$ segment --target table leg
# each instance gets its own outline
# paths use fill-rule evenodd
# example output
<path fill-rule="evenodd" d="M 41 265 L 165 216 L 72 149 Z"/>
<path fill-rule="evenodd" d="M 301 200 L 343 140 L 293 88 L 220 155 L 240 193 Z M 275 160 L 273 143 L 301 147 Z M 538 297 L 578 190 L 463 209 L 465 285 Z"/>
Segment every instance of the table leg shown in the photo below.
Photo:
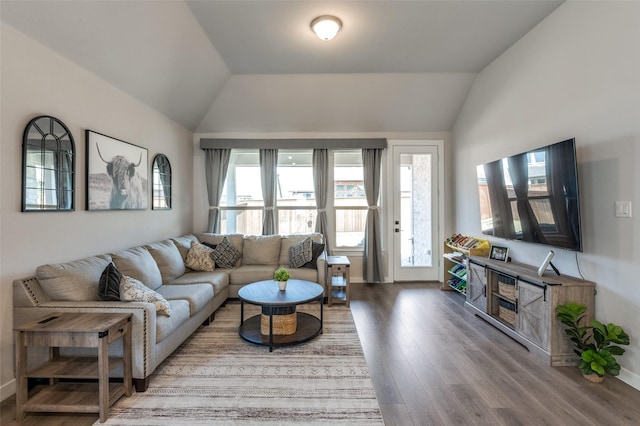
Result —
<path fill-rule="evenodd" d="M 320 333 L 323 334 L 323 303 L 321 298 L 320 303 Z"/>
<path fill-rule="evenodd" d="M 108 365 L 109 361 L 108 356 L 108 342 L 107 336 L 99 338 L 98 357 L 98 376 L 99 398 L 99 409 L 100 421 L 101 423 L 106 421 L 108 417 L 109 407 L 109 369 Z"/>
<path fill-rule="evenodd" d="M 124 371 L 123 379 L 125 395 L 130 397 L 132 394 L 132 347 L 131 324 L 131 320 L 130 318 L 125 327 L 125 332 L 123 338 L 123 349 Z"/>
<path fill-rule="evenodd" d="M 17 331 L 15 333 L 16 371 L 16 420 L 19 424 L 24 418 L 24 406 L 26 403 L 28 395 L 28 390 L 26 373 L 27 369 L 27 350 L 24 338 L 24 333 Z"/>
<path fill-rule="evenodd" d="M 242 325 L 244 320 L 244 301 L 241 300 L 241 318 L 240 325 Z"/>
<path fill-rule="evenodd" d="M 269 335 L 269 351 L 272 352 L 273 350 L 273 313 L 271 309 L 269 317 L 270 318 Z"/>

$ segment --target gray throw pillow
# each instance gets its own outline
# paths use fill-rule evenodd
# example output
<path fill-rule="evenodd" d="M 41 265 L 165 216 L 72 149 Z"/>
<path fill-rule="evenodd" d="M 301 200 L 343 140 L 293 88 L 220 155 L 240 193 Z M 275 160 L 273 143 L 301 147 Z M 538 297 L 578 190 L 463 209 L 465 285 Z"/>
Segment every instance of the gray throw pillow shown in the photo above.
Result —
<path fill-rule="evenodd" d="M 325 244 L 322 243 L 312 242 L 312 258 L 309 262 L 305 263 L 302 267 L 304 268 L 315 269 L 317 268 L 317 261 L 318 257 L 322 254 L 325 248 Z"/>
<path fill-rule="evenodd" d="M 299 243 L 293 246 L 289 250 L 289 266 L 292 268 L 299 268 L 301 267 L 312 259 L 312 242 L 310 237 L 307 237 Z"/>
<path fill-rule="evenodd" d="M 223 239 L 213 250 L 211 254 L 216 266 L 220 268 L 232 268 L 236 263 L 240 257 L 240 253 L 234 248 L 229 239 L 225 236 Z"/>

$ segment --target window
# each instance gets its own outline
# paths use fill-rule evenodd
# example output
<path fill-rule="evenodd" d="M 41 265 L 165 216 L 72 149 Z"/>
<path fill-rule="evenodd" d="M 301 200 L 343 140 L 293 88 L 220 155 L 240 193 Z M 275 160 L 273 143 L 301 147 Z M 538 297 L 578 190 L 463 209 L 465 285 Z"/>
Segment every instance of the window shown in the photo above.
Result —
<path fill-rule="evenodd" d="M 221 198 L 221 232 L 228 233 L 261 234 L 264 202 L 263 198 L 259 158 L 259 150 L 232 150 L 224 188 Z M 278 150 L 276 215 L 278 222 L 278 230 L 279 234 L 306 233 L 315 232 L 316 210 L 312 162 L 312 150 Z"/>
<path fill-rule="evenodd" d="M 172 191 L 171 182 L 171 168 L 169 160 L 164 154 L 159 154 L 155 156 L 152 165 L 152 210 L 166 210 L 171 209 L 171 195 Z"/>
<path fill-rule="evenodd" d="M 232 150 L 225 183 L 220 201 L 221 211 L 221 222 L 220 233 L 262 234 L 262 221 L 264 201 L 262 195 L 259 156 L 258 150 Z"/>
<path fill-rule="evenodd" d="M 312 150 L 279 150 L 278 154 L 277 183 L 277 206 L 278 228 L 280 234 L 307 233 L 314 232 L 316 219 L 316 204 L 313 177 Z"/>
<path fill-rule="evenodd" d="M 362 248 L 364 244 L 364 234 L 368 208 L 364 188 L 362 160 L 361 150 L 334 152 L 334 198 L 335 220 L 335 242 L 336 248 Z"/>

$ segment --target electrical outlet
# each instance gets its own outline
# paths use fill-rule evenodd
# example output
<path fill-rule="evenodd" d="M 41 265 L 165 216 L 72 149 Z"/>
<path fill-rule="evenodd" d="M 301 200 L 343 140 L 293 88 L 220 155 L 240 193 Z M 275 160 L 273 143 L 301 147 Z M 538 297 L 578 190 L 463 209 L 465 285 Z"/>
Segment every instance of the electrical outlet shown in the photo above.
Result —
<path fill-rule="evenodd" d="M 631 218 L 632 216 L 632 202 L 630 201 L 616 201 L 615 204 L 615 217 L 624 218 Z"/>

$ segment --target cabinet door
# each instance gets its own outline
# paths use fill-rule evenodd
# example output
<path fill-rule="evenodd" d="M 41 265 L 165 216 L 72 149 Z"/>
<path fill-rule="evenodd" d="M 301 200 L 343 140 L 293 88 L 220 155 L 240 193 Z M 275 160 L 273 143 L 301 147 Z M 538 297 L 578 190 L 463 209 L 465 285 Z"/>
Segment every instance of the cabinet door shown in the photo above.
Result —
<path fill-rule="evenodd" d="M 483 312 L 487 312 L 487 291 L 486 286 L 487 280 L 485 267 L 469 262 L 467 274 L 467 302 L 468 302 Z"/>
<path fill-rule="evenodd" d="M 518 293 L 516 323 L 516 330 L 523 336 L 541 348 L 548 350 L 549 342 L 550 319 L 549 316 L 549 303 L 546 299 L 545 289 L 541 287 L 518 281 Z"/>

